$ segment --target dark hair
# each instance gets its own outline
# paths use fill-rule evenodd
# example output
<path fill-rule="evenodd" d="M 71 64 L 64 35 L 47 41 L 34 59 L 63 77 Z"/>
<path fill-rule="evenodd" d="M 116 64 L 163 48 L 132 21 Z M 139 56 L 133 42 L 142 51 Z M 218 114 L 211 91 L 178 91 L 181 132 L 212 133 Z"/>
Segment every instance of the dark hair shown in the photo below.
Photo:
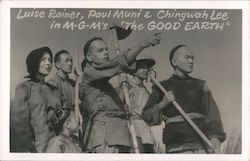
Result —
<path fill-rule="evenodd" d="M 62 50 L 58 51 L 55 55 L 54 60 L 55 63 L 58 62 L 60 55 L 64 53 L 68 54 L 70 53 L 66 50 Z"/>
<path fill-rule="evenodd" d="M 92 43 L 93 42 L 97 40 L 105 41 L 100 37 L 95 37 L 91 39 L 86 42 L 84 46 L 83 51 L 85 58 L 82 62 L 81 65 L 82 71 L 83 69 L 86 65 L 87 61 L 86 56 L 87 58 L 87 54 L 89 51 L 90 46 Z"/>
<path fill-rule="evenodd" d="M 34 75 L 38 72 L 41 59 L 46 52 L 50 55 L 51 59 L 51 64 L 52 62 L 53 57 L 52 52 L 49 47 L 40 47 L 42 48 L 38 48 L 31 51 L 28 56 L 26 60 L 27 68 L 27 70 L 30 75 L 25 77 L 26 78 L 30 78 L 34 77 Z"/>
<path fill-rule="evenodd" d="M 181 45 L 178 45 L 171 49 L 173 50 L 170 51 L 169 58 L 170 62 L 172 66 L 173 67 L 175 66 L 172 64 L 172 60 L 174 55 L 178 49 L 182 47 L 186 47 L 187 46 L 183 44 L 179 44 Z"/>
<path fill-rule="evenodd" d="M 70 109 L 68 108 L 58 108 L 60 109 L 56 109 L 53 113 L 51 117 L 48 122 L 49 122 L 49 127 L 51 131 L 55 131 L 56 135 L 58 135 L 62 130 L 63 125 L 69 116 L 70 114 Z M 51 108 L 51 110 L 55 110 L 53 109 Z"/>

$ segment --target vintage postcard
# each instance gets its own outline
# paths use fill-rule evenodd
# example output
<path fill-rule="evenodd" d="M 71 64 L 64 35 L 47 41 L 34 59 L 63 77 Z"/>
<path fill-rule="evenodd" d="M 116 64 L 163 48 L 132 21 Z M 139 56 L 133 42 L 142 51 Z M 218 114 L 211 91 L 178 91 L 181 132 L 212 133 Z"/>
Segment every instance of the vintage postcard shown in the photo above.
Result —
<path fill-rule="evenodd" d="M 1 122 L 1 160 L 219 160 L 224 161 L 237 160 L 249 160 L 249 73 L 249 1 L 62 1 L 2 1 L 1 14 Z"/>

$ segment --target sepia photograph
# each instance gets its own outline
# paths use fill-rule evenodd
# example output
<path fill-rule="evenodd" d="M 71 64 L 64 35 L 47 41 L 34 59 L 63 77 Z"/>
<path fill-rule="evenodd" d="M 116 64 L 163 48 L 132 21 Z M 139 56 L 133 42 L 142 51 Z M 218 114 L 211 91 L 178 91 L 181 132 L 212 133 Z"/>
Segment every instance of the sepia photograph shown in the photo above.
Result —
<path fill-rule="evenodd" d="M 150 1 L 127 1 L 123 2 L 109 1 L 104 5 L 99 1 L 55 1 L 51 3 L 47 1 L 39 1 L 32 3 L 13 3 L 5 1 L 7 16 L 1 19 L 3 23 L 1 33 L 5 30 L 2 40 L 6 40 L 5 45 L 1 51 L 1 59 L 7 58 L 7 63 L 1 66 L 1 116 L 4 112 L 1 122 L 1 130 L 5 131 L 1 140 L 5 146 L 0 148 L 4 160 L 34 160 L 34 155 L 39 160 L 132 160 L 208 160 L 249 160 L 249 37 L 249 1 L 243 1 L 237 2 L 231 1 L 184 3 L 161 1 L 154 2 Z M 6 88 L 8 95 L 4 94 L 2 87 Z M 8 81 L 8 85 L 4 86 L 4 82 Z M 6 75 L 8 80 L 2 79 Z"/>

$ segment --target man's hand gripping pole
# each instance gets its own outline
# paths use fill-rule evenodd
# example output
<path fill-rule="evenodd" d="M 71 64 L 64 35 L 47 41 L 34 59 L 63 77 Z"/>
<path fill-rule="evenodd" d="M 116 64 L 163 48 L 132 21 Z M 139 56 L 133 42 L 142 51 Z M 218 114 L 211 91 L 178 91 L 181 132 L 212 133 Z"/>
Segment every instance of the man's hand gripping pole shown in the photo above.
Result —
<path fill-rule="evenodd" d="M 197 126 L 185 112 L 178 103 L 175 100 L 172 102 L 175 108 L 179 111 L 182 116 L 192 127 L 195 131 L 202 139 L 208 146 L 210 148 L 212 148 L 212 144 L 211 142 Z M 155 72 L 152 68 L 150 71 L 150 77 L 153 82 L 164 94 L 165 95 L 167 96 L 167 91 L 165 89 L 153 75 L 154 72 L 155 74 Z"/>

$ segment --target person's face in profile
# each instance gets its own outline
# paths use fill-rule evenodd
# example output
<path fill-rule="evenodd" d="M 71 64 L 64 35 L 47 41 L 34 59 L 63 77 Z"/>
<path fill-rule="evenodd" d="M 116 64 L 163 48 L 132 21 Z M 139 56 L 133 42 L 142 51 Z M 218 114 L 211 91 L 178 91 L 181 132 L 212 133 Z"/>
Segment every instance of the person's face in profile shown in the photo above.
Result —
<path fill-rule="evenodd" d="M 61 70 L 63 72 L 68 74 L 72 72 L 72 68 L 73 62 L 72 57 L 67 53 L 62 53 L 59 58 L 59 59 L 56 63 L 57 68 Z"/>
<path fill-rule="evenodd" d="M 194 57 L 192 52 L 189 48 L 185 47 L 182 47 L 178 49 L 174 55 L 172 61 L 173 66 L 174 64 L 175 69 L 176 69 L 182 72 L 183 73 L 188 74 L 186 73 L 191 73 L 193 70 L 193 63 Z"/>
<path fill-rule="evenodd" d="M 92 42 L 89 48 L 89 51 L 87 55 L 87 59 L 91 62 L 95 63 L 96 64 L 101 64 L 106 62 L 110 60 L 110 58 L 108 52 L 108 48 L 106 44 L 103 40 L 96 40 Z"/>
<path fill-rule="evenodd" d="M 39 68 L 38 72 L 43 75 L 46 76 L 50 73 L 52 65 L 52 59 L 49 54 L 50 53 L 45 52 L 43 55 L 43 56 L 40 61 Z"/>

